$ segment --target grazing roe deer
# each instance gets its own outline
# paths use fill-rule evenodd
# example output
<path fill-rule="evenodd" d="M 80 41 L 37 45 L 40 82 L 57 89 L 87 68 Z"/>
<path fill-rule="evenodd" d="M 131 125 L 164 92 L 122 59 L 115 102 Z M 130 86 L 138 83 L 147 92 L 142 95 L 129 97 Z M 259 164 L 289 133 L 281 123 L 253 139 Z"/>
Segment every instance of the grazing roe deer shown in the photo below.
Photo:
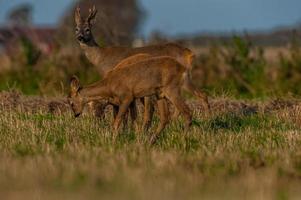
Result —
<path fill-rule="evenodd" d="M 184 117 L 186 130 L 190 127 L 192 119 L 190 110 L 181 96 L 180 92 L 184 79 L 185 75 L 187 72 L 184 66 L 171 57 L 165 56 L 153 58 L 110 71 L 104 79 L 88 86 L 82 88 L 77 77 L 72 77 L 70 85 L 71 89 L 68 101 L 76 117 L 77 117 L 81 114 L 85 104 L 91 101 L 105 99 L 111 103 L 119 106 L 119 110 L 113 125 L 114 130 L 117 131 L 124 116 L 130 105 L 135 99 L 155 95 L 158 100 L 158 106 L 160 118 L 160 123 L 155 135 L 152 138 L 152 143 L 157 136 L 165 127 L 168 122 L 168 116 L 166 108 L 166 100 L 169 100 L 180 112 Z"/>
<path fill-rule="evenodd" d="M 82 18 L 80 12 L 79 6 L 76 10 L 75 15 L 76 28 L 75 33 L 76 37 L 80 45 L 86 56 L 91 63 L 96 66 L 100 74 L 105 77 L 108 72 L 112 70 L 115 66 L 123 60 L 129 57 L 137 54 L 142 53 L 148 54 L 152 56 L 169 56 L 174 58 L 185 67 L 185 69 L 187 72 L 182 85 L 183 88 L 199 98 L 203 101 L 208 111 L 210 108 L 210 104 L 209 106 L 207 95 L 201 91 L 196 88 L 192 83 L 190 76 L 194 55 L 192 51 L 179 45 L 171 43 L 159 45 L 155 45 L 136 48 L 124 47 L 120 46 L 101 48 L 96 42 L 92 33 L 92 28 L 95 22 L 97 11 L 94 6 L 93 8 L 89 10 L 89 14 L 87 18 Z M 150 116 L 146 113 L 145 117 L 148 117 L 150 122 Z M 146 106 L 150 106 L 147 102 Z"/>

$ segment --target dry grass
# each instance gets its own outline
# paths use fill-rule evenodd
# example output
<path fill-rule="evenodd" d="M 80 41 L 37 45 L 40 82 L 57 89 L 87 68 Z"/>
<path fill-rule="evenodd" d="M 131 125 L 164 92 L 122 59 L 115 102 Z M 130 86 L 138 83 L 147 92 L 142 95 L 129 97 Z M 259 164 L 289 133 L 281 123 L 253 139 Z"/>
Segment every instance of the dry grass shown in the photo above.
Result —
<path fill-rule="evenodd" d="M 195 102 L 190 104 L 194 111 L 194 125 L 188 135 L 183 134 L 181 129 L 182 123 L 174 122 L 168 127 L 155 146 L 149 147 L 147 143 L 150 133 L 139 134 L 129 130 L 124 131 L 114 142 L 110 128 L 110 114 L 105 121 L 101 121 L 88 114 L 76 120 L 72 117 L 63 99 L 58 98 L 50 100 L 38 97 L 26 97 L 16 93 L 0 93 L 1 107 L 0 126 L 0 191 L 1 199 L 163 199 L 294 199 L 300 198 L 301 172 L 301 164 L 300 103 L 295 100 L 244 101 L 222 98 L 212 101 L 213 113 L 207 116 L 203 114 L 202 107 Z"/>

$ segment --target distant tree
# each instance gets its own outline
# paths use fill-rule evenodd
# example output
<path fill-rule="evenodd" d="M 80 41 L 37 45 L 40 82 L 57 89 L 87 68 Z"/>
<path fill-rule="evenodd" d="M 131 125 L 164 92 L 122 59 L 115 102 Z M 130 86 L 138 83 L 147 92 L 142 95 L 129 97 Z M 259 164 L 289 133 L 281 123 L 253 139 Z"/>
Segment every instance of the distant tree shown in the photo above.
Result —
<path fill-rule="evenodd" d="M 30 25 L 32 22 L 32 14 L 33 8 L 31 4 L 26 4 L 28 3 L 24 4 L 23 4 L 17 7 L 16 7 L 10 11 L 7 17 L 9 23 L 14 24 L 12 25 L 26 26 Z"/>
<path fill-rule="evenodd" d="M 96 38 L 98 43 L 104 45 L 115 45 L 120 44 L 127 45 L 131 44 L 142 20 L 144 16 L 142 11 L 138 4 L 137 0 L 80 0 L 79 2 L 72 6 L 63 19 L 60 26 L 59 37 L 61 37 L 65 43 L 69 41 L 75 43 L 74 32 L 74 12 L 76 7 L 80 6 L 82 15 L 87 16 L 89 8 L 95 5 L 98 11 L 97 21 L 93 28 L 93 32 Z"/>

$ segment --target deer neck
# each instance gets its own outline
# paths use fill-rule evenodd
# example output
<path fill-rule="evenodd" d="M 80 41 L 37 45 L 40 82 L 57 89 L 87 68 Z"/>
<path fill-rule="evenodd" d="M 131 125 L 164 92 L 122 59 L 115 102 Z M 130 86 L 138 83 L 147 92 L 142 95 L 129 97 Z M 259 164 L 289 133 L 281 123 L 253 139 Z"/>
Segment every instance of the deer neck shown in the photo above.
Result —
<path fill-rule="evenodd" d="M 95 66 L 97 66 L 98 70 L 103 74 L 105 70 L 101 65 L 104 61 L 104 56 L 102 51 L 103 49 L 96 43 L 94 39 L 87 43 L 80 43 L 80 46 L 82 50 L 83 50 L 85 55 L 91 63 Z"/>
<path fill-rule="evenodd" d="M 108 100 L 111 96 L 111 94 L 109 90 L 109 86 L 108 88 L 107 85 L 105 81 L 100 81 L 82 88 L 80 91 L 80 95 L 85 98 L 86 102 L 89 102 L 99 100 Z"/>

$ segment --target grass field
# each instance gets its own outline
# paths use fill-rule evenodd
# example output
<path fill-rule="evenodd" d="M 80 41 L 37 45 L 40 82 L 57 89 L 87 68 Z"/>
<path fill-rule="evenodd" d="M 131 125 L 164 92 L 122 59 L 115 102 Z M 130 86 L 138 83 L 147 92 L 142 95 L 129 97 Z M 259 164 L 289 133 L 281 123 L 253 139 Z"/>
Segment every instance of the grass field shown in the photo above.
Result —
<path fill-rule="evenodd" d="M 94 116 L 92 111 L 86 111 L 82 117 L 74 119 L 64 97 L 69 92 L 71 75 L 77 75 L 85 86 L 103 78 L 78 47 L 74 37 L 74 23 L 66 26 L 54 44 L 50 54 L 43 54 L 30 38 L 22 38 L 14 43 L 15 51 L 1 51 L 0 57 L 0 200 L 31 199 L 127 199 L 131 200 L 150 199 L 174 200 L 181 199 L 280 199 L 301 199 L 301 103 L 300 99 L 301 89 L 301 41 L 297 30 L 273 34 L 255 38 L 248 34 L 223 37 L 212 40 L 206 37 L 189 41 L 179 38 L 180 44 L 192 49 L 196 55 L 191 72 L 193 83 L 209 95 L 212 109 L 212 113 L 205 113 L 203 107 L 190 99 L 189 104 L 194 113 L 193 125 L 188 133 L 184 133 L 182 119 L 173 120 L 153 146 L 149 146 L 149 140 L 159 122 L 155 117 L 151 131 L 144 134 L 126 128 L 115 139 L 110 126 L 112 117 L 108 108 L 104 121 Z M 106 39 L 117 44 L 115 34 L 105 26 L 96 41 L 101 42 L 101 46 L 110 46 Z M 146 39 L 154 44 L 161 41 L 155 34 L 153 38 Z M 286 43 L 281 46 L 274 46 L 278 39 Z M 265 39 L 272 42 L 273 46 L 267 46 Z M 122 32 L 122 38 L 131 32 Z M 187 99 L 194 97 L 184 94 Z M 68 40 L 74 41 L 68 45 Z"/>
<path fill-rule="evenodd" d="M 67 106 L 59 99 L 48 100 L 37 97 L 27 97 L 14 93 L 1 92 L 0 97 L 0 134 L 0 193 L 1 199 L 144 199 L 299 199 L 301 194 L 301 134 L 300 130 L 301 104 L 295 100 L 240 101 L 221 97 L 212 100 L 212 114 L 206 114 L 202 113 L 202 107 L 195 102 L 191 102 L 190 106 L 194 111 L 194 122 L 190 132 L 185 135 L 182 131 L 182 121 L 173 121 L 164 132 L 155 145 L 150 147 L 147 142 L 151 133 L 135 133 L 130 130 L 125 130 L 114 141 L 110 127 L 111 115 L 107 114 L 106 119 L 102 121 L 88 114 L 77 119 L 73 118 Z"/>

